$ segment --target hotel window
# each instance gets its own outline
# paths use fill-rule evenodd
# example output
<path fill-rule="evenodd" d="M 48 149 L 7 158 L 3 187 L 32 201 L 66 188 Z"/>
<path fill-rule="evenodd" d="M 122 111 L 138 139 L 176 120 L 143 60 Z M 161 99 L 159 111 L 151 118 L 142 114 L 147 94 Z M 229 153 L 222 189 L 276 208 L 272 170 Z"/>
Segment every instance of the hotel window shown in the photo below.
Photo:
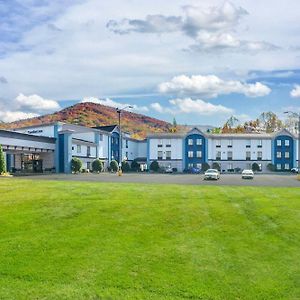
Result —
<path fill-rule="evenodd" d="M 77 153 L 81 153 L 81 145 L 77 145 Z"/>
<path fill-rule="evenodd" d="M 216 156 L 216 160 L 221 160 L 221 151 L 217 151 Z"/>
<path fill-rule="evenodd" d="M 276 156 L 277 158 L 281 158 L 282 157 L 281 152 L 277 152 Z"/>
<path fill-rule="evenodd" d="M 193 151 L 188 151 L 188 158 L 193 158 L 194 155 L 192 154 L 194 154 Z"/>
<path fill-rule="evenodd" d="M 158 151 L 157 154 L 157 158 L 158 160 L 162 160 L 163 158 L 163 152 L 162 151 Z"/>
<path fill-rule="evenodd" d="M 197 159 L 198 158 L 202 158 L 202 151 L 197 151 L 196 154 Z"/>
<path fill-rule="evenodd" d="M 74 151 L 74 146 L 72 146 L 72 151 Z"/>
<path fill-rule="evenodd" d="M 125 155 L 125 159 L 128 160 L 128 152 L 126 151 Z"/>
<path fill-rule="evenodd" d="M 282 141 L 281 140 L 277 140 L 277 146 L 281 146 L 282 145 Z"/>
<path fill-rule="evenodd" d="M 251 140 L 247 140 L 246 143 L 246 148 L 251 148 Z"/>
<path fill-rule="evenodd" d="M 285 158 L 288 159 L 290 158 L 290 153 L 289 152 L 285 152 Z"/>
<path fill-rule="evenodd" d="M 188 145 L 191 145 L 189 146 L 193 145 L 193 139 L 188 139 Z"/>
<path fill-rule="evenodd" d="M 126 138 L 125 143 L 125 148 L 128 148 L 128 140 Z"/>
<path fill-rule="evenodd" d="M 281 164 L 277 164 L 276 167 L 277 170 L 281 170 Z"/>
<path fill-rule="evenodd" d="M 290 140 L 285 140 L 285 146 L 288 147 L 290 146 Z"/>
<path fill-rule="evenodd" d="M 216 146 L 217 148 L 221 147 L 221 140 L 217 140 L 216 142 Z"/>
<path fill-rule="evenodd" d="M 169 139 L 167 140 L 166 141 L 166 147 L 171 147 L 171 140 Z"/>
<path fill-rule="evenodd" d="M 262 153 L 263 152 L 259 151 L 257 153 L 257 160 L 262 160 Z"/>
<path fill-rule="evenodd" d="M 288 164 L 289 163 L 285 164 L 285 170 L 289 170 L 290 169 L 290 165 Z"/>
<path fill-rule="evenodd" d="M 90 146 L 87 146 L 87 156 L 89 157 L 91 154 L 91 150 Z"/>
<path fill-rule="evenodd" d="M 228 148 L 232 148 L 233 141 L 232 140 L 228 140 Z"/>
<path fill-rule="evenodd" d="M 258 165 L 259 167 L 259 171 L 262 171 L 262 164 L 260 162 Z"/>
<path fill-rule="evenodd" d="M 101 141 L 103 141 L 103 134 L 100 134 L 99 139 Z"/>
<path fill-rule="evenodd" d="M 200 146 L 201 144 L 202 146 L 202 139 L 197 139 L 196 141 L 196 145 Z"/>
<path fill-rule="evenodd" d="M 258 145 L 257 146 L 258 148 L 262 148 L 262 140 L 258 140 Z"/>
<path fill-rule="evenodd" d="M 228 160 L 232 160 L 233 159 L 233 155 L 232 151 L 228 151 L 227 154 L 227 158 Z"/>
<path fill-rule="evenodd" d="M 250 151 L 246 151 L 246 160 L 251 160 L 251 152 Z"/>
<path fill-rule="evenodd" d="M 158 147 L 162 147 L 163 146 L 163 142 L 160 138 L 160 140 L 158 140 Z"/>
<path fill-rule="evenodd" d="M 193 163 L 189 163 L 188 166 L 189 170 L 191 168 L 193 168 Z"/>
<path fill-rule="evenodd" d="M 202 169 L 202 164 L 201 163 L 197 163 L 196 166 L 198 169 Z"/>
<path fill-rule="evenodd" d="M 171 160 L 171 151 L 166 151 L 166 158 L 167 160 Z"/>
<path fill-rule="evenodd" d="M 233 165 L 234 164 L 230 163 L 228 165 L 228 170 L 233 170 Z"/>

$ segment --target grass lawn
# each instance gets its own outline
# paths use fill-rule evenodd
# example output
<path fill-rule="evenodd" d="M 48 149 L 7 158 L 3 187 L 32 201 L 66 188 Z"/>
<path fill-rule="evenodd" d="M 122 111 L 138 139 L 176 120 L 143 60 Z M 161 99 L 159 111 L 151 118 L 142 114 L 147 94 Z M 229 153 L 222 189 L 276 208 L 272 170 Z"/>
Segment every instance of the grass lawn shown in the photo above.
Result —
<path fill-rule="evenodd" d="M 300 299 L 300 188 L 232 187 L 124 184 L 36 181 L 16 179 L 0 179 L 0 299 L 192 299 Z"/>

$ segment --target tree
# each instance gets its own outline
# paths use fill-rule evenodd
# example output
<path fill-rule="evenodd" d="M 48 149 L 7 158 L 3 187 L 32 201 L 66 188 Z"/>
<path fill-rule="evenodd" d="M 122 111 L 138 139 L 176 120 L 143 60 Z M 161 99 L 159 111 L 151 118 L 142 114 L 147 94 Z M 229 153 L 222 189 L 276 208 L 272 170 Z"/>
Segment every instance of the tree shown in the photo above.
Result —
<path fill-rule="evenodd" d="M 0 146 L 0 175 L 5 173 L 6 171 L 6 167 L 5 163 L 3 150 L 1 144 Z"/>
<path fill-rule="evenodd" d="M 170 132 L 175 133 L 176 133 L 178 129 L 177 126 L 177 122 L 174 116 L 173 121 L 173 123 L 171 129 L 170 127 Z"/>
<path fill-rule="evenodd" d="M 93 172 L 99 172 L 99 173 L 103 171 L 103 164 L 101 160 L 99 159 L 97 159 L 93 161 L 92 164 L 92 168 Z"/>
<path fill-rule="evenodd" d="M 252 166 L 252 171 L 256 172 L 260 171 L 260 167 L 257 163 L 253 163 Z"/>
<path fill-rule="evenodd" d="M 283 123 L 278 117 L 276 114 L 270 111 L 268 112 L 263 112 L 258 119 L 260 123 L 263 128 L 267 133 L 271 133 L 279 130 L 283 128 Z"/>
<path fill-rule="evenodd" d="M 115 172 L 119 171 L 118 170 L 118 162 L 116 160 L 112 160 L 110 163 L 110 169 Z"/>
<path fill-rule="evenodd" d="M 267 168 L 269 171 L 274 172 L 276 169 L 274 164 L 270 163 L 267 165 Z"/>
<path fill-rule="evenodd" d="M 130 166 L 128 162 L 127 161 L 123 161 L 122 164 L 122 170 L 124 173 L 128 173 L 130 170 Z"/>
<path fill-rule="evenodd" d="M 215 162 L 212 164 L 212 169 L 217 169 L 215 170 L 221 171 L 221 167 L 219 163 Z"/>
<path fill-rule="evenodd" d="M 202 165 L 201 171 L 202 170 L 204 172 L 206 172 L 210 167 L 211 166 L 207 163 L 205 161 Z"/>
<path fill-rule="evenodd" d="M 81 171 L 82 165 L 82 161 L 78 158 L 74 157 L 76 158 L 72 158 L 71 162 L 71 166 L 72 172 L 77 173 Z"/>
<path fill-rule="evenodd" d="M 132 171 L 136 171 L 136 172 L 140 170 L 140 164 L 136 161 L 138 160 L 133 160 L 131 164 L 131 167 Z"/>
<path fill-rule="evenodd" d="M 159 163 L 155 160 L 151 162 L 150 166 L 150 170 L 154 172 L 158 172 L 160 168 L 159 165 Z"/>

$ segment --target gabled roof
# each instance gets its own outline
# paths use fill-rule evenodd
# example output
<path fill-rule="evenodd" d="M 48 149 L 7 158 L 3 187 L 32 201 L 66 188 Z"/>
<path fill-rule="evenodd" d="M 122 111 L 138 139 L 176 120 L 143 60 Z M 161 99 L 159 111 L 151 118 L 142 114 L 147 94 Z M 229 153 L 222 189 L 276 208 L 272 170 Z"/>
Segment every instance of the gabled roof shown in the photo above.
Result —
<path fill-rule="evenodd" d="M 114 131 L 114 130 L 118 128 L 118 125 L 114 124 L 116 125 L 99 126 L 92 127 L 92 128 L 102 130 L 107 132 L 111 132 L 110 133 Z"/>

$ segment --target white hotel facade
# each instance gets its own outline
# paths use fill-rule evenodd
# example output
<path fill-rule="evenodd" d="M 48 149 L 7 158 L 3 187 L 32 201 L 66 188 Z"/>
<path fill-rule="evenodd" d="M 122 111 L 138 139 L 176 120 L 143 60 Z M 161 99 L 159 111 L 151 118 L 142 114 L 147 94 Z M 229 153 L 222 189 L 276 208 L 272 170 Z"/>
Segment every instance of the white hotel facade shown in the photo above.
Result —
<path fill-rule="evenodd" d="M 160 166 L 175 168 L 180 172 L 195 167 L 202 169 L 204 163 L 210 164 L 218 163 L 222 171 L 231 171 L 237 168 L 242 169 L 251 168 L 253 163 L 257 163 L 263 172 L 268 172 L 267 164 L 273 164 L 278 171 L 287 171 L 297 166 L 298 159 L 298 141 L 296 136 L 285 130 L 272 134 L 213 134 L 203 133 L 200 129 L 195 128 L 185 133 L 149 134 L 146 139 L 142 141 L 131 138 L 128 133 L 122 133 L 122 160 L 126 159 L 130 162 L 134 160 L 149 167 L 152 161 L 158 161 Z M 0 143 L 5 153 L 7 169 L 11 172 L 48 172 L 71 173 L 71 159 L 76 156 L 82 160 L 84 169 L 91 169 L 92 162 L 97 158 L 101 159 L 107 168 L 111 160 L 119 160 L 119 128 L 115 125 L 92 128 L 57 122 L 54 123 L 21 128 L 10 131 L 6 130 L 0 130 Z"/>

